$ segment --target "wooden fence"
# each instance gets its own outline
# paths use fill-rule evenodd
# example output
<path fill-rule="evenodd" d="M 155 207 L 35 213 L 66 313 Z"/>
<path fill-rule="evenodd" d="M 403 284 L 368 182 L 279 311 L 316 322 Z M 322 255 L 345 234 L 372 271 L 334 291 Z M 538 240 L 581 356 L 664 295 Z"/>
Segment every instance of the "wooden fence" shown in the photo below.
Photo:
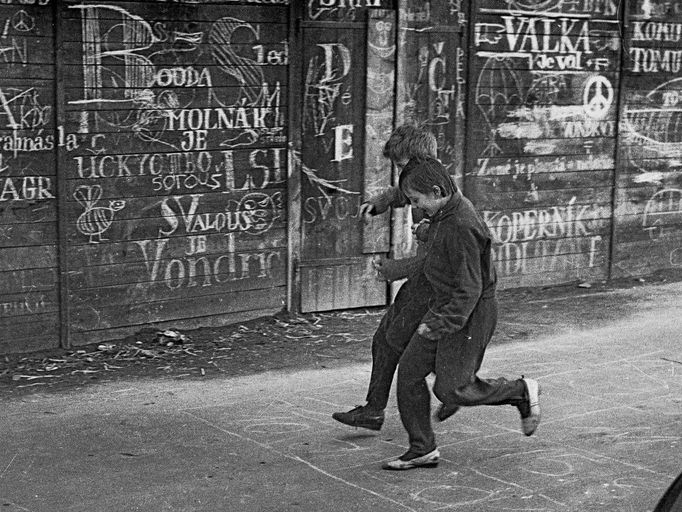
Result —
<path fill-rule="evenodd" d="M 148 325 L 186 329 L 230 323 L 288 308 L 314 311 L 386 304 L 386 287 L 372 271 L 371 260 L 380 254 L 407 255 L 413 251 L 408 208 L 363 225 L 357 211 L 362 201 L 395 179 L 380 150 L 393 125 L 410 121 L 426 124 L 438 138 L 439 156 L 484 217 L 496 239 L 494 251 L 502 287 L 531 286 L 641 275 L 682 265 L 682 0 L 549 0 L 467 1 L 369 0 L 132 1 L 8 0 L 0 5 L 0 353 L 114 340 Z"/>

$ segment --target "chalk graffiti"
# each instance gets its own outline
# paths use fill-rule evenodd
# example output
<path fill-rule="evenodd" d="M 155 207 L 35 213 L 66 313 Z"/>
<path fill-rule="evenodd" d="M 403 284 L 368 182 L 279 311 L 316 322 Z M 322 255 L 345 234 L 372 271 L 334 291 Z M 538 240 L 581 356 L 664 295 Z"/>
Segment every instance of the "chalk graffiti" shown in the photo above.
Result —
<path fill-rule="evenodd" d="M 81 115 L 80 132 L 87 133 L 99 130 L 101 125 L 128 129 L 143 141 L 163 144 L 178 150 L 177 143 L 169 142 L 166 132 L 177 129 L 185 132 L 185 137 L 206 137 L 205 133 L 190 134 L 186 132 L 224 132 L 227 137 L 220 145 L 227 147 L 254 143 L 262 137 L 272 141 L 281 136 L 284 124 L 280 107 L 280 84 L 267 84 L 262 71 L 264 63 L 286 65 L 288 61 L 287 41 L 281 43 L 281 48 L 266 48 L 261 44 L 252 44 L 253 59 L 235 50 L 234 33 L 250 34 L 253 42 L 258 43 L 260 27 L 235 18 L 223 17 L 212 23 L 207 31 L 190 32 L 169 26 L 164 22 L 151 22 L 119 6 L 78 4 L 70 7 L 81 11 L 83 44 L 83 98 L 69 101 L 73 105 L 93 105 L 119 104 L 121 109 L 84 110 Z M 206 91 L 204 104 L 211 108 L 192 109 L 191 105 L 201 89 Z M 207 52 L 218 66 L 212 67 L 196 65 L 202 52 Z M 216 87 L 232 79 L 238 87 Z M 203 149 L 189 143 L 185 140 L 183 149 Z M 177 65 L 167 65 L 168 60 L 177 61 Z"/>
<path fill-rule="evenodd" d="M 506 57 L 495 57 L 488 58 L 479 74 L 475 92 L 475 104 L 481 112 L 488 129 L 486 131 L 487 143 L 482 152 L 482 156 L 494 156 L 500 153 L 501 149 L 497 143 L 495 134 L 497 126 L 507 119 L 509 113 L 513 111 L 523 103 L 520 78 L 514 68 L 512 60 Z"/>
<path fill-rule="evenodd" d="M 344 80 L 351 68 L 351 54 L 349 49 L 341 43 L 327 43 L 316 45 L 323 50 L 323 58 L 320 62 L 320 56 L 316 55 L 310 58 L 305 76 L 303 118 L 304 127 L 312 132 L 317 137 L 323 137 L 334 120 L 334 115 L 339 102 L 347 104 L 351 101 L 351 95 Z"/>
<path fill-rule="evenodd" d="M 259 192 L 245 194 L 239 201 L 229 200 L 222 211 L 206 213 L 198 213 L 201 195 L 197 194 L 190 195 L 190 204 L 186 206 L 182 196 L 174 196 L 161 201 L 161 215 L 167 224 L 166 228 L 159 228 L 159 235 L 165 237 L 176 233 L 179 227 L 183 227 L 186 234 L 194 234 L 232 232 L 242 232 L 254 235 L 259 235 L 268 231 L 282 214 L 283 208 L 281 192 L 276 192 L 271 195 Z"/>
<path fill-rule="evenodd" d="M 484 220 L 490 229 L 496 243 L 502 243 L 524 241 L 530 241 L 539 239 L 558 238 L 593 235 L 601 226 L 603 221 L 601 207 L 589 205 L 577 205 L 575 196 L 566 206 L 554 206 L 544 209 L 531 209 L 513 212 L 509 214 L 497 211 L 483 211 Z"/>
<path fill-rule="evenodd" d="M 137 287 L 148 287 L 161 282 L 169 291 L 197 287 L 210 287 L 247 279 L 271 279 L 275 270 L 284 264 L 284 251 L 280 249 L 248 252 L 239 252 L 235 250 L 234 233 L 227 233 L 228 251 L 210 254 L 207 250 L 206 241 L 191 240 L 189 255 L 167 259 L 165 255 L 169 241 L 168 237 L 154 240 L 144 240 L 135 242 L 143 257 L 148 279 L 146 283 L 137 283 Z"/>
<path fill-rule="evenodd" d="M 325 221 L 331 218 L 339 221 L 351 218 L 356 220 L 359 216 L 359 211 L 362 199 L 358 193 L 352 196 L 343 195 L 308 197 L 305 198 L 302 209 L 303 211 L 303 220 L 304 224 L 311 224 L 320 221 Z"/>
<path fill-rule="evenodd" d="M 76 220 L 76 225 L 78 232 L 89 237 L 89 243 L 96 243 L 106 241 L 101 237 L 111 226 L 113 222 L 115 212 L 122 210 L 126 206 L 126 201 L 122 200 L 111 200 L 108 206 L 95 206 L 102 194 L 102 188 L 98 185 L 79 185 L 73 193 L 74 198 L 84 207 L 84 211 Z"/>
<path fill-rule="evenodd" d="M 0 202 L 9 201 L 20 201 L 18 200 L 32 201 L 48 199 L 55 199 L 51 177 L 35 176 L 25 176 L 20 178 L 9 177 L 5 178 L 0 178 Z"/>
<path fill-rule="evenodd" d="M 615 163 L 614 159 L 609 156 L 592 156 L 585 158 L 568 158 L 564 156 L 557 156 L 543 159 L 536 157 L 532 159 L 506 158 L 499 159 L 481 158 L 477 160 L 473 173 L 482 176 L 498 176 L 509 175 L 515 178 L 524 177 L 530 180 L 534 174 L 550 173 L 555 172 L 559 173 L 592 170 L 603 170 L 612 169 Z"/>
<path fill-rule="evenodd" d="M 43 293 L 35 296 L 26 296 L 20 299 L 0 302 L 0 316 L 8 316 L 19 315 L 36 314 L 44 312 L 56 307 Z"/>
<path fill-rule="evenodd" d="M 679 226 L 682 222 L 682 189 L 671 188 L 668 188 L 657 191 L 647 202 L 642 216 L 642 228 L 648 233 L 651 240 L 657 241 L 669 236 L 675 236 L 679 231 Z"/>
<path fill-rule="evenodd" d="M 490 229 L 496 244 L 493 249 L 494 256 L 503 275 L 523 274 L 537 272 L 577 269 L 582 266 L 590 268 L 600 264 L 599 255 L 602 251 L 603 240 L 601 235 L 606 219 L 600 206 L 584 205 L 575 205 L 575 196 L 565 207 L 555 206 L 543 209 L 530 209 L 508 213 L 497 211 L 483 211 L 484 220 Z"/>

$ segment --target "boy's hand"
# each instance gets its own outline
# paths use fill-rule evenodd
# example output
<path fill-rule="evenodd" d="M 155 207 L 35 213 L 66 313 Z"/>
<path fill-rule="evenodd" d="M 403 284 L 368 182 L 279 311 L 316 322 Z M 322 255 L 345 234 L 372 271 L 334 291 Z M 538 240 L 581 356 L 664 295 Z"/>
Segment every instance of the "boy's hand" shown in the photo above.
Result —
<path fill-rule="evenodd" d="M 437 340 L 440 336 L 429 328 L 428 325 L 422 323 L 418 325 L 417 334 L 427 339 L 432 340 Z"/>
<path fill-rule="evenodd" d="M 420 242 L 424 242 L 428 240 L 428 231 L 430 227 L 430 222 L 428 219 L 424 219 L 418 223 L 412 225 L 412 232 L 416 239 Z"/>
<path fill-rule="evenodd" d="M 365 221 L 369 221 L 374 215 L 374 205 L 369 202 L 365 202 L 360 205 L 359 214 Z"/>
<path fill-rule="evenodd" d="M 376 270 L 379 277 L 380 278 L 384 280 L 388 280 L 386 276 L 385 276 L 383 272 L 384 268 L 384 263 L 386 259 L 386 258 L 382 256 L 373 260 L 372 259 L 372 264 L 375 269 Z"/>

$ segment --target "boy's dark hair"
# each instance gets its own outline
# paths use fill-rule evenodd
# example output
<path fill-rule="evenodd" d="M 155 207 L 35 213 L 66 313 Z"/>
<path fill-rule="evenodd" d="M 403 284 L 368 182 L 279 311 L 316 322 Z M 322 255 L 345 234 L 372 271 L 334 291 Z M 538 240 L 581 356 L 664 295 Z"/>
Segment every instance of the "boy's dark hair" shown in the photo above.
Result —
<path fill-rule="evenodd" d="M 444 166 L 437 160 L 433 158 L 412 158 L 403 169 L 399 177 L 399 187 L 403 194 L 407 188 L 424 194 L 433 191 L 433 186 L 438 186 L 441 190 L 444 196 L 455 193 L 457 189 L 451 177 Z"/>
<path fill-rule="evenodd" d="M 392 132 L 384 146 L 383 153 L 384 157 L 396 162 L 399 162 L 413 158 L 437 158 L 437 142 L 435 137 L 428 129 L 410 123 L 399 126 Z"/>

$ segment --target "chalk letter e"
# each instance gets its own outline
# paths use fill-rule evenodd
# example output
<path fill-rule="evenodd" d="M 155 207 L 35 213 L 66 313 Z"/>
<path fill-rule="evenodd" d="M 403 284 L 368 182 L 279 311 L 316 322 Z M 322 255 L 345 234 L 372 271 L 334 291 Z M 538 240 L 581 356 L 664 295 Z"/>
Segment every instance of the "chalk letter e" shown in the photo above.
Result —
<path fill-rule="evenodd" d="M 353 130 L 353 125 L 339 125 L 334 128 L 335 134 L 335 158 L 331 161 L 338 162 L 344 160 L 353 158 L 353 136 L 352 138 Z"/>

